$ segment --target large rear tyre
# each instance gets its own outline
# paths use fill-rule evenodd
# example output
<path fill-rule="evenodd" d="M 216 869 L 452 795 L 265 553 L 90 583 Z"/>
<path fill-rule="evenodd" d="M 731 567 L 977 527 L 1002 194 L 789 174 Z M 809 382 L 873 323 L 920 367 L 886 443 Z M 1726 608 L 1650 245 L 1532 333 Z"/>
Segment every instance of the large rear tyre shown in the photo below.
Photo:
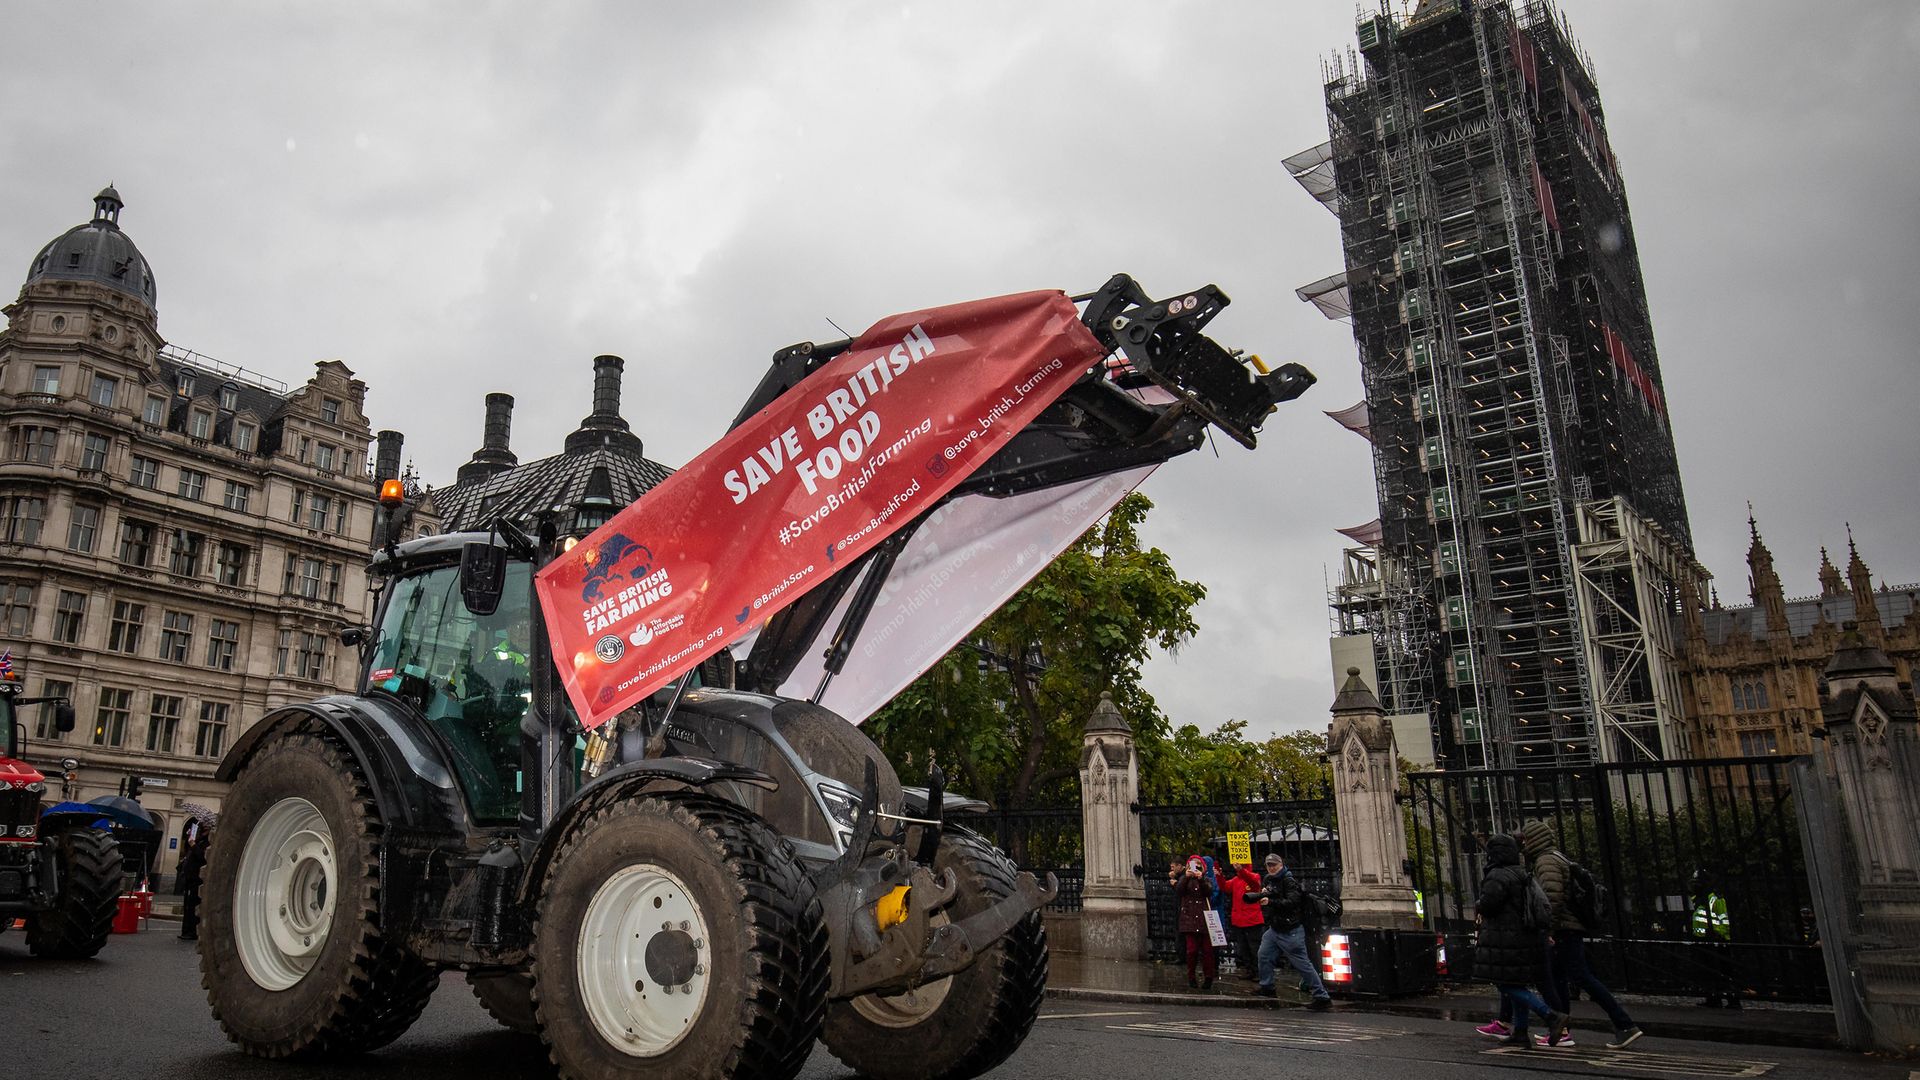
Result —
<path fill-rule="evenodd" d="M 1043 1001 L 1048 968 L 1048 949 L 1040 912 L 1030 914 L 965 970 L 898 995 L 868 994 L 830 1005 L 823 1035 L 828 1049 L 842 1062 L 872 1080 L 967 1080 L 991 1069 L 1010 1057 L 1029 1033 Z M 953 870 L 959 890 L 944 914 L 960 921 L 1015 893 L 1017 870 L 1010 860 L 989 842 L 971 831 L 949 826 L 935 858 L 935 871 Z"/>
<path fill-rule="evenodd" d="M 27 943 L 31 954 L 54 959 L 80 959 L 95 956 L 110 936 L 121 890 L 123 872 L 117 843 L 110 834 L 98 829 L 75 829 L 42 841 L 54 847 L 60 885 L 54 907 L 34 913 L 27 926 Z"/>
<path fill-rule="evenodd" d="M 791 1080 L 809 1056 L 820 1029 L 830 968 L 821 905 L 791 850 L 762 820 L 733 805 L 693 793 L 673 793 L 614 804 L 584 817 L 563 840 L 542 887 L 532 963 L 533 996 L 540 1032 L 561 1075 L 578 1079 Z"/>
<path fill-rule="evenodd" d="M 366 782 L 351 758 L 325 739 L 294 734 L 272 741 L 247 766 L 231 788 L 209 856 L 200 930 L 201 970 L 212 1011 L 231 1041 L 250 1054 L 267 1058 L 336 1056 L 374 1049 L 396 1039 L 418 1018 L 438 981 L 435 970 L 383 936 L 379 922 L 379 848 L 383 827 Z"/>
<path fill-rule="evenodd" d="M 537 1034 L 539 1029 L 531 997 L 532 989 L 532 977 L 523 971 L 500 973 L 467 972 L 466 979 L 476 997 L 491 1017 L 506 1028 L 522 1034 Z"/>

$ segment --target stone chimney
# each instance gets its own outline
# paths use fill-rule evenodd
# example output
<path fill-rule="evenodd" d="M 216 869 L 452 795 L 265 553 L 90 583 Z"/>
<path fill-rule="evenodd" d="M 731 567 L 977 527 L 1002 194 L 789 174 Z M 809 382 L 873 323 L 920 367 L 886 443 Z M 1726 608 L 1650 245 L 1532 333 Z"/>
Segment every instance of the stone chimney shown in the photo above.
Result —
<path fill-rule="evenodd" d="M 628 423 L 620 414 L 621 383 L 624 367 L 624 359 L 613 355 L 599 355 L 592 361 L 594 369 L 592 411 L 565 441 L 565 450 L 569 453 L 580 453 L 597 447 L 619 445 L 635 454 L 643 453 L 642 441 L 632 434 Z"/>
<path fill-rule="evenodd" d="M 514 397 L 504 393 L 491 393 L 486 396 L 486 408 L 482 448 L 475 452 L 471 459 L 457 471 L 456 482 L 461 484 L 485 479 L 506 471 L 518 464 L 517 458 L 508 448 Z"/>
<path fill-rule="evenodd" d="M 385 480 L 397 478 L 399 474 L 404 436 L 400 431 L 388 429 L 377 432 L 374 483 L 376 487 Z"/>

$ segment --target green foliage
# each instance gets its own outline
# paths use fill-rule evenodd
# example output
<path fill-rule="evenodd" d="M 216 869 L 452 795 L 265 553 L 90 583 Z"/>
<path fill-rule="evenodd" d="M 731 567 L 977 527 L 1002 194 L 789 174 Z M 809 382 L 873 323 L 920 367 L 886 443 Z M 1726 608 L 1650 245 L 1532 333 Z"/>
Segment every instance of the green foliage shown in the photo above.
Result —
<path fill-rule="evenodd" d="M 1182 725 L 1168 738 L 1142 742 L 1142 801 L 1157 804 L 1205 801 L 1236 790 L 1250 796 L 1263 789 L 1276 799 L 1316 796 L 1325 790 L 1325 734 L 1313 731 L 1299 731 L 1255 743 L 1246 739 L 1246 721 L 1233 720 L 1204 735 L 1195 725 Z"/>
<path fill-rule="evenodd" d="M 1203 585 L 1179 578 L 1164 551 L 1141 547 L 1137 530 L 1153 504 L 1137 492 L 1126 498 L 958 646 L 864 726 L 905 778 L 914 783 L 937 761 L 949 774 L 955 789 L 989 797 L 1008 808 L 1077 801 L 1077 762 L 1082 726 L 1107 690 L 1145 747 L 1166 741 L 1168 722 L 1141 683 L 1140 669 L 1155 647 L 1174 652 L 1197 632 L 1191 608 L 1206 595 Z"/>

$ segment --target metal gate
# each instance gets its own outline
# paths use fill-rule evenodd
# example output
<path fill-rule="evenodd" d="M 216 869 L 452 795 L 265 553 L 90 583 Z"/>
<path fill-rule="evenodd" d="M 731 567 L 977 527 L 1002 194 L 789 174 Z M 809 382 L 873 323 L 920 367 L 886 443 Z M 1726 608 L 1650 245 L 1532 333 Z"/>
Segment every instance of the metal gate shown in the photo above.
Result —
<path fill-rule="evenodd" d="M 1428 924 L 1447 936 L 1451 978 L 1470 978 L 1474 899 L 1484 868 L 1484 842 L 1496 832 L 1518 833 L 1529 819 L 1553 825 L 1564 852 L 1605 886 L 1607 933 L 1590 937 L 1588 955 L 1601 979 L 1617 990 L 1681 994 L 1735 991 L 1753 997 L 1791 1001 L 1826 1001 L 1828 990 L 1811 917 L 1811 900 L 1793 790 L 1791 758 L 1769 757 L 1411 774 L 1406 811 L 1409 849 Z M 1703 889 L 1724 899 L 1731 930 L 1726 941 L 1695 938 L 1692 912 Z"/>
<path fill-rule="evenodd" d="M 1325 790 L 1276 793 L 1263 789 L 1245 795 L 1229 791 L 1210 803 L 1143 807 L 1141 813 L 1143 850 L 1141 868 L 1146 890 L 1149 954 L 1153 959 L 1180 959 L 1181 948 L 1177 928 L 1177 904 L 1168 877 L 1169 866 L 1193 854 L 1211 855 L 1219 865 L 1226 864 L 1228 831 L 1249 831 L 1255 866 L 1270 852 L 1282 854 L 1291 873 L 1312 893 L 1331 898 L 1339 896 L 1339 853 L 1331 798 Z"/>

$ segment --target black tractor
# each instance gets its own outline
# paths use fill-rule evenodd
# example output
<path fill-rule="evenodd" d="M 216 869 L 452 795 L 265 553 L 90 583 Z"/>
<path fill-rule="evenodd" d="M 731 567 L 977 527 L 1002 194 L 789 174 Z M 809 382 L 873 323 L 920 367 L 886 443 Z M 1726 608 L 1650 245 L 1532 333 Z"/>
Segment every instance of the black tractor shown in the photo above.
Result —
<path fill-rule="evenodd" d="M 391 544 L 372 563 L 378 596 L 374 625 L 345 632 L 363 659 L 360 691 L 269 712 L 230 750 L 218 775 L 232 783 L 206 869 L 200 963 L 212 1010 L 232 1040 L 259 1057 L 318 1056 L 366 1051 L 394 1040 L 420 1015 L 443 970 L 459 969 L 499 1023 L 543 1038 L 561 1074 L 572 1077 L 793 1077 L 819 1041 L 854 1070 L 880 1080 L 972 1078 L 1007 1059 L 1028 1033 L 1043 999 L 1049 953 L 1039 911 L 1055 894 L 960 821 L 980 805 L 947 793 L 938 770 L 911 789 L 858 727 L 804 695 L 783 694 L 802 658 L 827 652 L 828 678 L 844 664 L 911 525 L 771 618 L 738 662 L 727 650 L 617 718 L 586 731 L 562 689 L 533 585 L 535 572 L 577 540 L 549 518 Z M 1297 365 L 1261 375 L 1198 332 L 1227 299 L 1211 288 L 1155 304 L 1124 276 L 1084 298 L 1087 323 L 1117 357 L 1089 367 L 1069 391 L 947 498 L 998 498 L 1157 463 L 1202 443 L 1211 424 L 1250 445 L 1261 419 L 1314 381 Z M 741 418 L 781 396 L 843 348 L 846 344 L 783 348 Z"/>
<path fill-rule="evenodd" d="M 74 729 L 74 709 L 66 698 L 25 696 L 17 680 L 0 679 L 0 723 L 4 723 L 7 743 L 0 761 L 0 933 L 13 926 L 16 919 L 24 919 L 27 947 L 36 956 L 60 959 L 91 958 L 103 948 L 111 932 L 123 880 L 119 847 L 110 832 L 93 827 L 101 814 L 85 810 L 41 811 L 47 787 L 46 776 L 23 759 L 24 725 L 17 717 L 20 706 L 53 707 L 55 729 L 64 733 Z"/>

